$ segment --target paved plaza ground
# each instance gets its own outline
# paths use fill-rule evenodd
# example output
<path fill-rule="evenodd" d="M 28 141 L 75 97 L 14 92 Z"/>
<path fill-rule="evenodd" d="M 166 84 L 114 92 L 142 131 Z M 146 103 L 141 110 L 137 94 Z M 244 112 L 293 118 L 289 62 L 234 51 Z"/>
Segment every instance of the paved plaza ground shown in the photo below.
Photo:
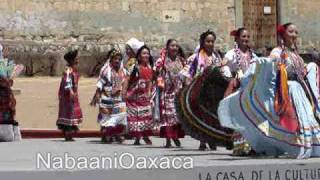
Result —
<path fill-rule="evenodd" d="M 276 158 L 272 157 L 237 157 L 231 156 L 231 152 L 222 147 L 218 147 L 217 151 L 197 151 L 198 142 L 189 137 L 184 138 L 182 141 L 183 148 L 163 149 L 164 143 L 163 139 L 153 137 L 152 140 L 154 144 L 151 146 L 144 145 L 140 146 L 134 146 L 132 140 L 128 140 L 123 144 L 101 144 L 99 138 L 78 138 L 73 142 L 65 142 L 61 139 L 27 139 L 20 142 L 0 143 L 0 176 L 12 179 L 22 178 L 27 179 L 35 179 L 46 178 L 46 180 L 53 179 L 81 179 L 85 180 L 92 179 L 153 179 L 191 179 L 201 180 L 216 179 L 222 180 L 229 179 L 234 179 L 257 180 L 261 179 L 272 180 L 278 180 L 294 179 L 295 175 L 299 180 L 316 179 L 320 178 L 320 166 L 319 159 L 313 158 L 306 160 L 298 160 L 285 157 Z M 89 158 L 111 158 L 113 163 L 117 161 L 118 165 L 112 164 L 110 167 L 110 161 L 106 161 L 105 166 L 90 166 L 90 162 L 94 162 Z M 135 163 L 139 162 L 138 157 L 146 158 L 146 166 L 133 164 L 131 167 L 131 156 L 135 158 Z M 69 160 L 69 167 L 65 163 L 66 158 L 72 158 L 76 160 L 75 168 Z M 175 165 L 160 165 L 165 159 L 169 159 L 170 164 L 176 159 Z M 86 158 L 87 162 L 87 167 L 79 162 L 84 161 L 77 158 Z M 193 162 L 185 167 L 178 168 L 188 162 Z M 154 166 L 150 161 L 154 161 Z M 119 164 L 121 160 L 123 165 Z"/>

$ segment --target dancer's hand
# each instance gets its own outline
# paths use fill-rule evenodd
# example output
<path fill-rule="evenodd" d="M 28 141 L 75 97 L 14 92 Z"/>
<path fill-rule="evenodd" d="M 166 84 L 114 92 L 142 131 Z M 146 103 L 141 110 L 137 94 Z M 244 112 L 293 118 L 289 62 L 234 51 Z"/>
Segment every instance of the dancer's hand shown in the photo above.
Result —
<path fill-rule="evenodd" d="M 95 107 L 97 103 L 98 103 L 100 98 L 101 98 L 101 94 L 98 92 L 96 92 L 92 99 L 90 103 L 90 105 Z"/>
<path fill-rule="evenodd" d="M 306 66 L 304 68 L 303 75 L 304 77 L 307 76 L 308 72 Z"/>
<path fill-rule="evenodd" d="M 75 95 L 77 94 L 72 91 L 74 90 L 70 90 L 70 95 L 71 99 L 75 99 L 77 95 Z"/>
<path fill-rule="evenodd" d="M 113 97 L 116 97 L 121 95 L 121 90 L 119 89 L 117 90 L 115 90 L 112 94 Z"/>

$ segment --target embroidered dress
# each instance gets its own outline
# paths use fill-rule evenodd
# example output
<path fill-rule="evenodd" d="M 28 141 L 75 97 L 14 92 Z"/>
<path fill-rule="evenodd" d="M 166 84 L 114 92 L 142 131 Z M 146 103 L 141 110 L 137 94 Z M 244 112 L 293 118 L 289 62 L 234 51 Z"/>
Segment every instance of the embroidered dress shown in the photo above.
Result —
<path fill-rule="evenodd" d="M 241 79 L 242 77 L 247 71 L 250 65 L 251 64 L 255 62 L 255 57 L 258 57 L 254 54 L 250 50 L 245 53 L 243 52 L 238 48 L 234 48 L 226 53 L 224 58 L 228 61 L 227 65 L 230 69 L 232 76 L 237 78 L 237 80 Z M 236 132 L 235 132 L 233 136 L 233 155 L 248 155 L 251 149 L 250 145 L 249 145 L 240 133 Z M 239 85 L 234 85 L 231 90 L 229 87 L 228 91 L 232 92 L 236 91 Z"/>
<path fill-rule="evenodd" d="M 270 55 L 271 59 L 267 58 L 256 58 L 257 61 L 249 67 L 249 72 L 242 78 L 240 89 L 220 102 L 218 113 L 220 121 L 223 126 L 235 129 L 241 133 L 250 144 L 253 149 L 259 153 L 264 153 L 268 155 L 279 155 L 287 153 L 291 156 L 299 159 L 320 156 L 320 133 L 319 124 L 316 118 L 316 108 L 310 97 L 311 92 L 306 84 L 309 78 L 305 78 L 304 67 L 303 61 L 297 53 L 287 50 L 283 51 L 282 48 L 275 48 Z"/>
<path fill-rule="evenodd" d="M 102 133 L 105 136 L 109 136 L 120 135 L 125 132 L 126 124 L 126 104 L 121 97 L 121 93 L 114 95 L 115 91 L 122 90 L 122 86 L 125 79 L 126 74 L 123 68 L 122 68 L 117 72 L 108 65 L 104 70 L 103 68 L 100 79 L 98 80 L 97 87 L 101 93 L 101 97 L 99 103 L 99 108 L 98 123 L 100 124 Z"/>
<path fill-rule="evenodd" d="M 226 66 L 224 66 L 224 64 L 219 54 L 215 52 L 213 52 L 211 56 L 208 56 L 205 52 L 204 50 L 198 50 L 200 51 L 190 56 L 187 60 L 186 64 L 181 72 L 182 75 L 188 78 L 192 78 L 191 79 L 201 75 L 207 67 L 208 67 L 212 65 L 219 67 L 221 72 L 224 76 L 229 77 L 230 75 L 230 71 L 228 67 Z"/>
<path fill-rule="evenodd" d="M 7 79 L 6 80 L 0 77 L 0 140 L 3 141 L 17 141 L 21 139 L 21 136 L 20 131 L 18 126 L 18 122 L 15 121 L 15 117 L 16 111 L 15 106 L 16 108 L 16 101 L 13 93 L 10 86 L 11 86 Z"/>
<path fill-rule="evenodd" d="M 240 69 L 242 73 L 245 73 L 248 69 L 250 64 L 254 63 L 257 56 L 253 53 L 250 50 L 245 53 L 243 53 L 239 48 L 235 48 L 230 50 L 225 54 L 224 59 L 226 59 L 228 61 L 227 65 L 230 69 L 230 70 L 234 77 L 238 72 Z M 240 76 L 239 78 L 241 78 Z"/>
<path fill-rule="evenodd" d="M 185 132 L 192 137 L 203 142 L 207 142 L 210 146 L 221 145 L 231 147 L 232 145 L 231 137 L 233 130 L 221 126 L 217 116 L 217 107 L 221 99 L 223 99 L 224 92 L 228 85 L 228 77 L 231 73 L 221 58 L 217 53 L 213 53 L 210 57 L 202 50 L 198 51 L 198 52 L 189 57 L 185 66 L 181 73 L 181 75 L 191 80 L 190 84 L 182 89 L 178 94 L 176 100 L 176 107 L 179 118 Z"/>
<path fill-rule="evenodd" d="M 150 66 L 144 67 L 139 65 L 136 67 L 138 72 L 135 76 L 131 76 L 128 84 L 127 97 L 126 106 L 127 104 L 127 115 L 128 127 L 129 135 L 133 137 L 144 137 L 152 135 L 153 123 L 152 117 L 151 98 L 151 88 L 152 82 L 153 72 Z"/>
<path fill-rule="evenodd" d="M 78 72 L 72 68 L 68 67 L 63 74 L 61 81 L 58 95 L 59 99 L 59 110 L 58 119 L 56 123 L 59 129 L 66 131 L 74 130 L 78 130 L 78 125 L 82 122 L 82 118 L 83 118 L 78 97 L 78 84 L 79 78 L 80 76 Z M 74 97 L 71 96 L 71 89 L 74 93 Z"/>
<path fill-rule="evenodd" d="M 184 67 L 183 63 L 183 59 L 181 57 L 177 57 L 174 61 L 167 57 L 163 58 L 159 58 L 156 63 L 157 72 L 159 73 L 157 77 L 163 80 L 164 82 L 163 86 L 160 90 L 159 88 L 160 94 L 159 93 L 160 99 L 159 103 L 160 111 L 160 120 L 161 124 L 160 133 L 160 137 L 171 138 L 176 139 L 184 137 L 184 132 L 182 129 L 181 125 L 177 116 L 175 105 L 175 99 L 177 92 L 181 89 L 183 85 L 183 81 L 181 77 L 180 72 Z"/>
<path fill-rule="evenodd" d="M 16 111 L 16 101 L 11 87 L 13 84 L 13 79 L 23 72 L 24 66 L 20 64 L 15 64 L 14 61 L 3 57 L 3 51 L 2 53 L 3 48 L 0 43 L 0 141 L 17 141 L 21 140 L 21 136 L 20 129 L 18 123 L 15 119 Z"/>

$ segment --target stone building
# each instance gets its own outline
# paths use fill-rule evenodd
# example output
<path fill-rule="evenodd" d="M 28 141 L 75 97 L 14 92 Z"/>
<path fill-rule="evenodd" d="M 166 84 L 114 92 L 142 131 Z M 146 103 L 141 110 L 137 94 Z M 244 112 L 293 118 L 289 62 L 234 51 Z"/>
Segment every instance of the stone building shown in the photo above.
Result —
<path fill-rule="evenodd" d="M 228 35 L 231 30 L 244 25 L 250 29 L 254 48 L 258 49 L 268 45 L 276 45 L 276 36 L 275 32 L 276 24 L 291 21 L 298 25 L 300 32 L 299 46 L 302 52 L 306 52 L 314 47 L 319 48 L 320 26 L 318 19 L 320 13 L 317 9 L 320 5 L 320 0 L 194 0 L 70 0 L 0 0 L 0 42 L 10 48 L 10 55 L 17 61 L 27 65 L 27 74 L 31 75 L 36 74 L 59 75 L 63 66 L 62 55 L 67 48 L 74 47 L 78 48 L 82 51 L 80 69 L 83 74 L 89 74 L 94 64 L 103 60 L 105 53 L 113 46 L 123 47 L 124 43 L 132 36 L 144 41 L 152 47 L 155 56 L 169 37 L 178 39 L 187 52 L 192 51 L 198 42 L 199 34 L 208 29 L 214 30 L 218 37 L 216 43 L 217 48 L 225 51 L 233 46 L 233 39 Z"/>

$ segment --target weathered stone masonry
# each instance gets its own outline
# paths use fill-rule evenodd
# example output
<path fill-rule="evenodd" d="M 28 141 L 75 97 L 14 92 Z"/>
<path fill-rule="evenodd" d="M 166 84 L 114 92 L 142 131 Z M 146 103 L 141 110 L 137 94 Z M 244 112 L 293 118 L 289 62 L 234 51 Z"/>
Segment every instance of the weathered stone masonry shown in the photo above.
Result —
<path fill-rule="evenodd" d="M 208 29 L 214 30 L 218 34 L 217 47 L 223 51 L 232 47 L 234 39 L 229 36 L 229 32 L 241 24 L 236 22 L 236 2 L 241 0 L 126 0 L 0 0 L 0 42 L 10 48 L 10 56 L 18 62 L 24 63 L 28 67 L 27 74 L 60 75 L 64 65 L 62 56 L 66 49 L 73 47 L 81 49 L 81 60 L 80 69 L 83 74 L 88 74 L 98 61 L 102 61 L 105 54 L 110 48 L 116 45 L 123 49 L 124 43 L 131 37 L 135 37 L 146 42 L 153 50 L 155 56 L 169 37 L 178 39 L 186 51 L 192 51 L 198 42 L 199 34 Z M 319 41 L 316 37 L 320 37 L 318 31 L 320 24 L 314 14 L 320 13 L 316 8 L 320 6 L 320 1 L 316 0 L 301 1 L 295 0 L 281 0 L 281 21 L 295 21 L 301 29 L 300 33 L 303 39 L 299 44 L 305 49 L 319 46 Z"/>

